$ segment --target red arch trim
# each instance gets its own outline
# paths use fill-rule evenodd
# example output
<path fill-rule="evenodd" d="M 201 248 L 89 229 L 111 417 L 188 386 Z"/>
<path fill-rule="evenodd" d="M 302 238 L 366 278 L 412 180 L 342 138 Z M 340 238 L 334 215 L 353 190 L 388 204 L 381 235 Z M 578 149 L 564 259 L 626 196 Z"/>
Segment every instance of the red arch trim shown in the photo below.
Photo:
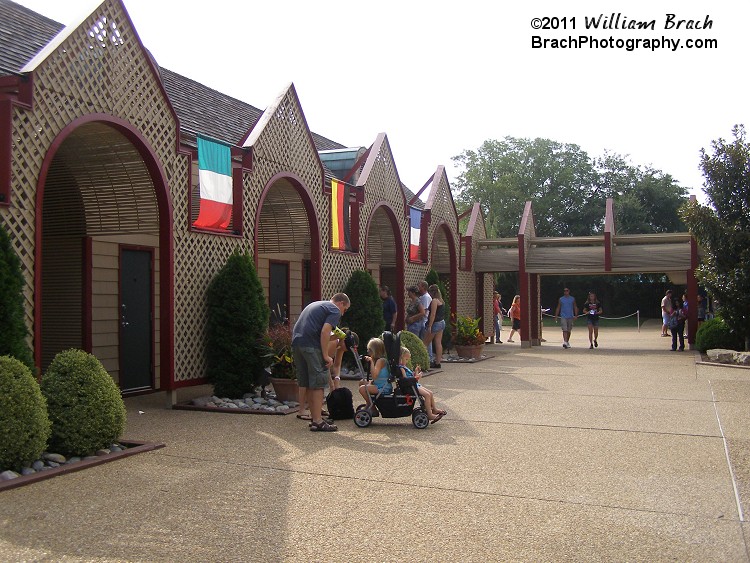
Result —
<path fill-rule="evenodd" d="M 322 257 L 320 228 L 313 199 L 310 191 L 301 178 L 291 172 L 280 172 L 271 177 L 266 184 L 261 194 L 256 210 L 253 235 L 254 249 L 254 260 L 257 268 L 258 262 L 258 253 L 257 242 L 259 238 L 259 220 L 263 205 L 269 191 L 276 182 L 283 179 L 288 180 L 300 196 L 307 215 L 311 238 L 310 252 L 311 266 L 311 297 L 313 301 L 322 299 Z"/>
<path fill-rule="evenodd" d="M 77 128 L 89 123 L 102 123 L 110 126 L 122 134 L 132 143 L 143 159 L 153 182 L 158 206 L 159 220 L 160 294 L 160 388 L 167 391 L 174 388 L 174 356 L 173 352 L 174 334 L 174 283 L 173 208 L 166 174 L 158 157 L 149 142 L 135 126 L 120 118 L 108 114 L 98 113 L 77 118 L 60 131 L 51 144 L 43 161 L 37 184 L 36 199 L 34 281 L 34 339 L 35 361 L 37 367 L 41 368 L 41 327 L 42 317 L 41 300 L 42 250 L 42 225 L 44 190 L 50 167 L 57 152 L 63 143 Z"/>

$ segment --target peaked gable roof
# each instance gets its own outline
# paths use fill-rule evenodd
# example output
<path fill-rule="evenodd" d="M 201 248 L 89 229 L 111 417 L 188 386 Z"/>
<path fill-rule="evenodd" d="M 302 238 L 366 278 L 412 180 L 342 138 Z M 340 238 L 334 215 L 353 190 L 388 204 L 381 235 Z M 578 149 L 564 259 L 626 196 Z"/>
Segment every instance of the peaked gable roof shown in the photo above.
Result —
<path fill-rule="evenodd" d="M 192 135 L 200 133 L 230 144 L 238 144 L 256 124 L 263 111 L 251 105 L 155 64 L 159 71 L 164 88 L 178 118 L 183 131 Z M 39 62 L 65 38 L 65 30 L 75 30 L 89 14 L 85 14 L 79 21 L 67 27 L 57 22 L 9 0 L 0 0 L 0 75 L 15 74 L 32 71 Z M 344 146 L 321 135 L 311 132 L 317 150 L 325 150 L 345 148 Z"/>
<path fill-rule="evenodd" d="M 65 27 L 61 24 L 8 0 L 0 0 L 0 75 L 19 74 L 24 65 L 30 61 Z"/>

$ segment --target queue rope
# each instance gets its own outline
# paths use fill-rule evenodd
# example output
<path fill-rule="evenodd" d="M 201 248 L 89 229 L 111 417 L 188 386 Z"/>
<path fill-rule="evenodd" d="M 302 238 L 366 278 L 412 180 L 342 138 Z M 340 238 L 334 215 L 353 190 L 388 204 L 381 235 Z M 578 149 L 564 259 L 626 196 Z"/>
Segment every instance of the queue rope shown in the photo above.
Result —
<path fill-rule="evenodd" d="M 620 320 L 632 317 L 637 316 L 638 333 L 640 330 L 640 311 L 638 310 L 631 314 L 620 317 L 610 317 L 600 316 L 599 319 L 610 320 Z M 548 313 L 549 309 L 542 312 L 542 316 L 547 316 L 553 318 L 556 316 Z M 581 314 L 576 317 L 577 318 L 587 317 L 585 314 Z"/>

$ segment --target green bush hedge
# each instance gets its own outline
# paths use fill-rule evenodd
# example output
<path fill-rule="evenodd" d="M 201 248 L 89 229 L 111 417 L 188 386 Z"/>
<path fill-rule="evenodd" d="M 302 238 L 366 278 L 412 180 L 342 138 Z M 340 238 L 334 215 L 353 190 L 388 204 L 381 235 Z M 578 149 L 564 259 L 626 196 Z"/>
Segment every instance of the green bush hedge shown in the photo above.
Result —
<path fill-rule="evenodd" d="M 701 324 L 696 334 L 696 347 L 703 353 L 710 349 L 728 349 L 740 351 L 743 349 L 744 345 L 742 338 L 735 332 L 731 331 L 728 325 L 719 317 L 709 320 Z"/>
<path fill-rule="evenodd" d="M 411 361 L 408 367 L 413 370 L 416 365 L 420 365 L 423 370 L 428 370 L 430 365 L 428 352 L 422 341 L 419 337 L 408 331 L 405 330 L 400 332 L 400 338 L 401 346 L 408 348 L 411 353 Z"/>
<path fill-rule="evenodd" d="M 13 248 L 9 236 L 0 225 L 0 356 L 8 355 L 18 359 L 31 370 L 33 376 L 36 372 L 31 349 L 27 342 L 28 331 L 25 322 L 24 299 L 23 293 L 24 281 L 20 267 L 20 262 Z"/>
<path fill-rule="evenodd" d="M 249 254 L 236 252 L 227 259 L 226 263 L 216 274 L 207 291 L 207 325 L 206 332 L 207 378 L 214 387 L 216 396 L 237 399 L 253 390 L 267 363 L 265 346 L 263 342 L 269 323 L 270 311 L 252 259 Z"/>
<path fill-rule="evenodd" d="M 47 411 L 47 404 L 38 384 L 28 367 L 17 359 L 9 356 L 0 356 L 0 470 L 10 469 L 18 471 L 40 457 L 46 447 L 50 432 L 50 422 Z"/>
<path fill-rule="evenodd" d="M 96 357 L 81 350 L 69 349 L 56 355 L 43 377 L 41 386 L 42 392 L 47 400 L 49 417 L 52 423 L 52 433 L 49 446 L 49 450 L 66 455 L 88 455 L 115 442 L 123 433 L 126 420 L 126 411 L 119 388 Z"/>

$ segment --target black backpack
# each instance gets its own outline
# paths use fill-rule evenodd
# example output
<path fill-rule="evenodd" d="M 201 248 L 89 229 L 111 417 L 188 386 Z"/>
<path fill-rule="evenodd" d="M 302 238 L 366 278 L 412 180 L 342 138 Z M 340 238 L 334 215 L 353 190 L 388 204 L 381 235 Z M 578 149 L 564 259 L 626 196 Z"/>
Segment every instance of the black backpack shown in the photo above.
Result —
<path fill-rule="evenodd" d="M 331 419 L 338 420 L 353 419 L 354 415 L 353 401 L 352 392 L 346 387 L 341 387 L 330 392 L 326 399 L 327 409 Z"/>

